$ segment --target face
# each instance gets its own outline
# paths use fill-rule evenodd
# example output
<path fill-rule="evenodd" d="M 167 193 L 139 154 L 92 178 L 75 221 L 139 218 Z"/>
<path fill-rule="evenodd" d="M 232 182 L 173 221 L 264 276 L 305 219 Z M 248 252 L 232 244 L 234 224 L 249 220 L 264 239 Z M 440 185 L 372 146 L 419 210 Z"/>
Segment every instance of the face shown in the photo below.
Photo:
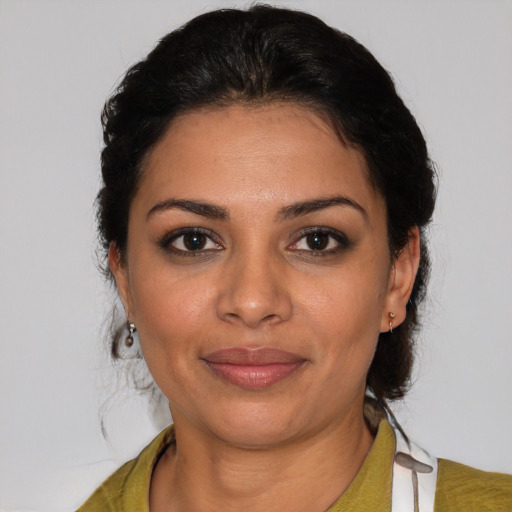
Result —
<path fill-rule="evenodd" d="M 407 248 L 399 259 L 391 261 L 387 238 L 385 201 L 369 183 L 366 163 L 358 149 L 342 144 L 330 126 L 316 114 L 295 104 L 273 104 L 262 107 L 235 106 L 195 111 L 177 118 L 146 160 L 140 185 L 130 209 L 127 250 L 123 260 L 112 246 L 109 258 L 129 320 L 136 324 L 144 356 L 155 381 L 168 398 L 175 423 L 239 446 L 266 446 L 295 441 L 361 421 L 366 376 L 380 332 L 388 330 L 389 312 L 395 312 L 394 326 L 401 322 L 414 277 L 417 254 Z"/>

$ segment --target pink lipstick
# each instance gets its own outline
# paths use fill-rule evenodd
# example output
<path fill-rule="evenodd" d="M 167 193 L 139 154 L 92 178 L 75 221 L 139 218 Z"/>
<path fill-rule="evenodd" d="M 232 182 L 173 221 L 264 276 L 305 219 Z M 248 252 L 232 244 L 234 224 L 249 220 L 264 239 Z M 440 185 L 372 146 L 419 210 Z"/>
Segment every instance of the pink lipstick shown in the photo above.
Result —
<path fill-rule="evenodd" d="M 274 348 L 261 347 L 257 348 L 234 348 L 218 350 L 208 354 L 202 358 L 206 365 L 219 377 L 233 384 L 248 390 L 257 390 L 269 387 L 293 374 L 305 364 L 307 360 L 294 354 Z"/>

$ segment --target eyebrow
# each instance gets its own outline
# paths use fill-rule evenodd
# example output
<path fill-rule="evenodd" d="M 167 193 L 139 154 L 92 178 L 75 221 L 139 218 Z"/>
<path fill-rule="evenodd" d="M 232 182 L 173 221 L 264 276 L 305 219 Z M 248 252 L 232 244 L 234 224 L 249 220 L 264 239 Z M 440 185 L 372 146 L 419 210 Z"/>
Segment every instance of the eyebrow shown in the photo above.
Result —
<path fill-rule="evenodd" d="M 146 219 L 158 212 L 161 212 L 176 208 L 196 214 L 204 217 L 225 220 L 229 219 L 229 214 L 227 209 L 211 204 L 193 200 L 188 200 L 168 199 L 158 203 L 151 208 L 146 215 Z"/>
<path fill-rule="evenodd" d="M 282 220 L 291 219 L 328 208 L 335 206 L 347 206 L 353 208 L 362 214 L 362 215 L 367 222 L 368 218 L 368 213 L 361 205 L 349 197 L 343 196 L 333 196 L 335 197 L 320 198 L 292 204 L 281 209 L 278 213 L 277 218 Z"/>
<path fill-rule="evenodd" d="M 346 206 L 351 207 L 358 211 L 368 221 L 368 213 L 361 205 L 352 199 L 345 196 L 335 196 L 326 198 L 319 198 L 301 202 L 294 203 L 280 209 L 276 217 L 277 220 L 287 220 L 292 219 L 315 212 L 335 206 Z M 172 209 L 179 209 L 193 213 L 204 217 L 222 220 L 229 220 L 229 213 L 227 209 L 213 204 L 192 200 L 168 199 L 155 204 L 148 212 L 145 219 L 147 219 L 155 213 L 162 212 Z"/>

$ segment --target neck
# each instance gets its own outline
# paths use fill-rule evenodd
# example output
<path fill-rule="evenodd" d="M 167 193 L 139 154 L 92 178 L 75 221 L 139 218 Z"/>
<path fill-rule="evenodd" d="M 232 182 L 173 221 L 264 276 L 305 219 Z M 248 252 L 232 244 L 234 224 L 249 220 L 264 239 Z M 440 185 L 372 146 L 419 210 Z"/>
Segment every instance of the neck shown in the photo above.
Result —
<path fill-rule="evenodd" d="M 226 512 L 244 510 L 269 512 L 287 510 L 303 510 L 323 512 L 346 490 L 356 475 L 371 447 L 373 438 L 361 414 L 353 418 L 345 418 L 339 423 L 323 431 L 288 444 L 262 449 L 249 449 L 232 446 L 201 431 L 195 429 L 175 417 L 176 444 L 169 448 L 155 468 L 151 484 L 150 507 L 152 512 L 187 510 L 199 511 L 222 510 Z"/>

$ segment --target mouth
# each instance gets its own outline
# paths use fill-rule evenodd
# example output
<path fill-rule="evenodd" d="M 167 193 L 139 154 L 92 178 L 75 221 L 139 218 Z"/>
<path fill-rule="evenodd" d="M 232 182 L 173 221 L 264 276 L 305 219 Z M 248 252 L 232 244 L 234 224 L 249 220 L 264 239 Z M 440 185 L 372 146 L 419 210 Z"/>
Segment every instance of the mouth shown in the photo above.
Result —
<path fill-rule="evenodd" d="M 207 367 L 218 377 L 239 387 L 250 390 L 259 390 L 267 388 L 294 374 L 306 364 L 307 360 L 295 354 L 277 349 L 264 347 L 256 348 L 234 348 L 218 350 L 208 354 L 202 358 Z"/>

